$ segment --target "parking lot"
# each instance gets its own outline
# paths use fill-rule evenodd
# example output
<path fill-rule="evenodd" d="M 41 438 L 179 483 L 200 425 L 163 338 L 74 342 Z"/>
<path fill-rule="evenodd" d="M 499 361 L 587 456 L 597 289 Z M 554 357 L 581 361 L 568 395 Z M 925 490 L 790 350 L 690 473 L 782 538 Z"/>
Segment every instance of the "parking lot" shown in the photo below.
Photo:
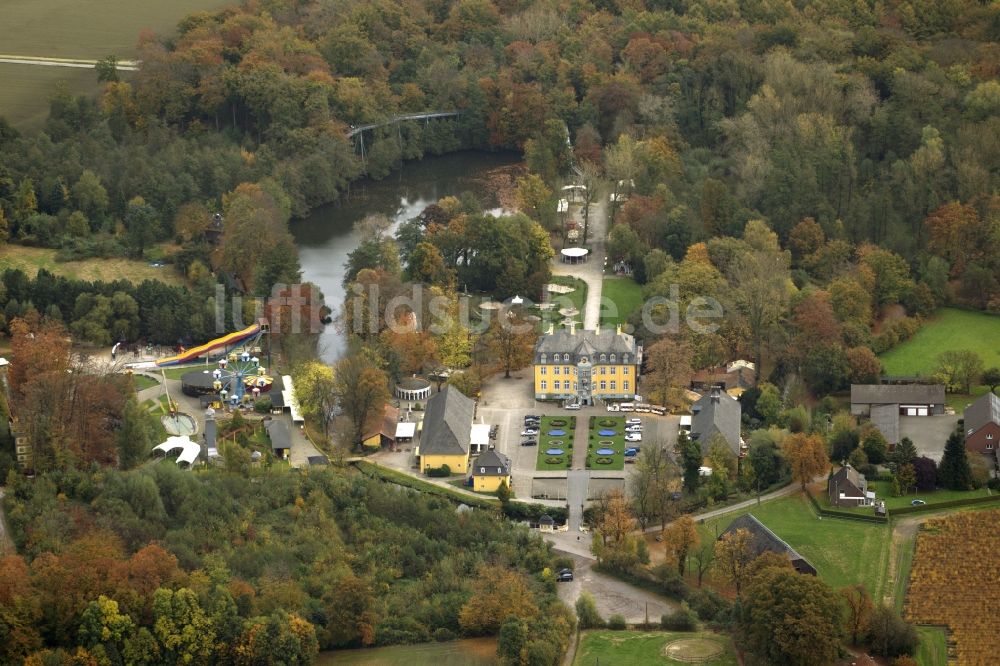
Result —
<path fill-rule="evenodd" d="M 526 498 L 531 497 L 533 485 L 553 497 L 566 496 L 566 484 L 562 479 L 568 475 L 566 471 L 536 471 L 537 447 L 521 447 L 525 414 L 576 416 L 578 425 L 576 441 L 585 447 L 587 440 L 585 434 L 590 416 L 605 416 L 609 414 L 604 407 L 587 407 L 573 411 L 566 410 L 553 403 L 541 403 L 533 399 L 530 382 L 523 378 L 492 377 L 484 387 L 477 414 L 477 422 L 498 425 L 499 429 L 495 442 L 497 451 L 508 456 L 512 463 L 513 489 L 517 497 Z M 629 418 L 641 418 L 643 429 L 642 447 L 658 445 L 671 451 L 676 442 L 679 416 L 659 416 L 648 413 L 620 412 L 613 415 Z M 574 456 L 573 470 L 584 470 L 585 454 Z M 612 474 L 617 477 L 627 476 L 633 465 L 628 464 L 624 471 Z M 535 476 L 546 479 L 533 484 Z"/>

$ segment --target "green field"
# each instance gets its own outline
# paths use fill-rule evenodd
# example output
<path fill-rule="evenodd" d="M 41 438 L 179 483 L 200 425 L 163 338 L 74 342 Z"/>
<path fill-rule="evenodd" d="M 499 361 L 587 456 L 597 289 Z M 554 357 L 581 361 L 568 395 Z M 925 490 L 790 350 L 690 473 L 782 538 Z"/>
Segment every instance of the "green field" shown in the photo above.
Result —
<path fill-rule="evenodd" d="M 614 326 L 620 323 L 625 323 L 632 312 L 642 307 L 643 301 L 643 287 L 630 278 L 610 277 L 603 278 L 602 290 L 601 325 Z"/>
<path fill-rule="evenodd" d="M 947 666 L 947 641 L 944 629 L 937 627 L 928 627 L 922 626 L 917 628 L 920 641 L 916 656 L 916 660 L 920 666 Z"/>
<path fill-rule="evenodd" d="M 717 657 L 698 662 L 710 666 L 736 666 L 738 662 L 730 638 L 723 635 L 704 632 L 700 633 L 679 633 L 624 631 L 588 631 L 583 633 L 573 664 L 577 666 L 594 666 L 606 664 L 611 665 L 648 666 L 692 663 L 687 660 L 681 661 L 667 657 L 663 651 L 665 646 L 679 640 L 701 639 L 722 648 L 723 652 Z"/>
<path fill-rule="evenodd" d="M 6 268 L 20 269 L 32 278 L 43 268 L 56 275 L 82 280 L 111 282 L 123 278 L 137 284 L 145 280 L 155 280 L 175 285 L 183 284 L 183 279 L 171 265 L 155 267 L 146 261 L 117 258 L 88 259 L 81 261 L 60 262 L 55 259 L 57 251 L 53 249 L 30 247 L 19 245 L 5 245 L 0 250 L 0 264 Z"/>
<path fill-rule="evenodd" d="M 146 375 L 135 374 L 132 377 L 133 384 L 137 392 L 160 385 L 158 381 Z"/>
<path fill-rule="evenodd" d="M 869 489 L 874 490 L 878 499 L 885 501 L 888 510 L 898 509 L 911 506 L 912 499 L 921 499 L 929 505 L 955 500 L 985 497 L 993 494 L 986 488 L 970 491 L 956 491 L 940 489 L 930 492 L 912 492 L 899 498 L 891 495 L 891 482 L 885 481 L 876 481 L 869 485 Z M 821 506 L 840 511 L 847 511 L 864 515 L 872 515 L 874 510 L 870 507 L 832 507 L 825 493 L 816 498 Z"/>
<path fill-rule="evenodd" d="M 589 431 L 587 465 L 588 469 L 615 471 L 624 469 L 624 449 L 634 445 L 626 443 L 624 439 L 625 417 L 619 416 L 597 416 L 594 425 Z M 595 452 L 604 446 L 612 449 L 616 452 L 611 456 L 606 456 L 613 461 L 609 464 L 599 464 L 595 461 L 600 457 Z M 603 437 L 598 434 L 600 430 L 606 428 L 616 430 L 616 435 L 609 437 Z M 601 441 L 612 441 L 611 445 L 602 445 Z M 606 424 L 613 422 L 613 425 L 601 425 L 602 422 Z"/>
<path fill-rule="evenodd" d="M 833 587 L 838 589 L 859 582 L 863 583 L 875 599 L 882 599 L 886 582 L 890 552 L 891 533 L 889 526 L 835 519 L 818 519 L 806 495 L 797 494 L 731 513 L 707 521 L 699 527 L 703 539 L 714 539 L 736 518 L 746 513 L 752 514 L 795 549 L 815 567 L 820 577 Z"/>
<path fill-rule="evenodd" d="M 942 308 L 935 313 L 934 317 L 929 319 L 912 338 L 887 352 L 880 357 L 888 375 L 929 375 L 933 373 L 937 356 L 944 351 L 951 349 L 966 349 L 974 351 L 980 355 L 986 367 L 1000 367 L 1000 317 L 984 313 L 947 308 Z"/>
<path fill-rule="evenodd" d="M 6 0 L 3 9 L 3 25 L 0 29 L 0 52 L 5 55 L 79 59 L 98 59 L 113 54 L 124 60 L 134 57 L 140 32 L 147 28 L 159 33 L 172 32 L 179 20 L 191 12 L 222 7 L 230 3 L 219 0 L 104 0 L 86 3 L 75 0 Z M 0 114 L 22 129 L 35 129 L 41 126 L 48 114 L 49 100 L 59 81 L 65 81 L 72 94 L 97 93 L 100 88 L 94 70 L 36 65 L 0 64 Z"/>
<path fill-rule="evenodd" d="M 573 455 L 573 442 L 576 416 L 543 416 L 541 422 L 540 433 L 538 437 L 536 469 L 543 471 L 566 470 L 571 466 Z M 544 452 L 552 446 L 563 449 L 564 453 L 559 456 L 550 456 Z M 550 436 L 545 434 L 554 429 L 564 430 L 566 434 L 562 436 Z M 554 425 L 553 421 L 560 423 L 565 421 L 567 425 Z M 552 444 L 553 440 L 562 444 Z M 560 462 L 547 462 L 556 459 Z"/>

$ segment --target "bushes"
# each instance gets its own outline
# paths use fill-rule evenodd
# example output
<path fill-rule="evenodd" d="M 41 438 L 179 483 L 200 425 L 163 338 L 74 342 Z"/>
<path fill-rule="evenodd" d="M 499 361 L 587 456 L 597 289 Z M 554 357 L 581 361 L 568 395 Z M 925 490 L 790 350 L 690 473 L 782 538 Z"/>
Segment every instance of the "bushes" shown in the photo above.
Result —
<path fill-rule="evenodd" d="M 444 464 L 438 468 L 427 468 L 425 472 L 427 476 L 437 478 L 449 477 L 451 473 L 450 465 Z"/>
<path fill-rule="evenodd" d="M 872 350 L 877 354 L 881 354 L 913 336 L 919 328 L 920 325 L 918 320 L 910 317 L 903 317 L 891 321 L 884 324 L 881 333 L 875 337 L 872 346 Z"/>
<path fill-rule="evenodd" d="M 731 609 L 731 603 L 720 595 L 713 591 L 701 588 L 691 589 L 687 597 L 687 602 L 692 610 L 703 620 L 709 622 L 721 622 L 726 620 Z"/>
<path fill-rule="evenodd" d="M 608 619 L 607 626 L 609 629 L 616 630 L 623 630 L 627 628 L 627 624 L 625 619 L 623 615 L 619 614 L 614 614 Z"/>
<path fill-rule="evenodd" d="M 690 609 L 686 603 L 682 603 L 680 608 L 676 611 L 672 613 L 662 615 L 660 624 L 662 629 L 676 631 L 694 631 L 697 627 L 697 617 L 694 612 Z"/>
<path fill-rule="evenodd" d="M 271 410 L 273 405 L 272 400 L 268 397 L 262 397 L 255 401 L 254 408 L 257 413 L 268 414 Z"/>
<path fill-rule="evenodd" d="M 586 629 L 601 628 L 605 626 L 605 622 L 598 612 L 594 599 L 588 592 L 583 591 L 575 604 L 575 608 L 579 626 L 580 629 Z"/>
<path fill-rule="evenodd" d="M 919 642 L 915 627 L 904 620 L 890 607 L 882 606 L 875 609 L 870 621 L 868 639 L 871 651 L 875 654 L 886 657 L 894 657 L 902 655 L 912 655 L 915 651 Z"/>

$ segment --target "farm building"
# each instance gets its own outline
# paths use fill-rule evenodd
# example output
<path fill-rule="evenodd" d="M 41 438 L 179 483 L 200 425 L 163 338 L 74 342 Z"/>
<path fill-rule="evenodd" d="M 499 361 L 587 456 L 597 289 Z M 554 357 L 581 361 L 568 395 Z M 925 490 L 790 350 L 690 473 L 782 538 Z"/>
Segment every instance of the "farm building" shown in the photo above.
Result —
<path fill-rule="evenodd" d="M 739 529 L 745 529 L 751 534 L 753 547 L 755 555 L 759 556 L 765 552 L 770 552 L 787 556 L 794 569 L 799 573 L 803 574 L 816 575 L 817 571 L 810 563 L 751 514 L 746 514 L 734 520 L 724 532 L 720 535 L 719 539 Z"/>
<path fill-rule="evenodd" d="M 964 412 L 964 425 L 966 432 L 966 447 L 971 452 L 996 455 L 1000 459 L 998 452 L 1000 448 L 1000 397 L 991 392 L 982 396 L 970 405 Z"/>
<path fill-rule="evenodd" d="M 943 414 L 945 405 L 945 386 L 940 384 L 927 385 L 921 384 L 891 385 L 851 384 L 851 413 L 855 415 L 869 416 L 873 405 L 896 405 L 898 415 L 913 416 L 923 416 Z"/>
<path fill-rule="evenodd" d="M 384 406 L 382 418 L 371 428 L 363 435 L 362 443 L 364 447 L 368 448 L 377 449 L 383 447 L 392 447 L 395 443 L 396 432 L 399 419 L 399 409 L 386 403 Z"/>

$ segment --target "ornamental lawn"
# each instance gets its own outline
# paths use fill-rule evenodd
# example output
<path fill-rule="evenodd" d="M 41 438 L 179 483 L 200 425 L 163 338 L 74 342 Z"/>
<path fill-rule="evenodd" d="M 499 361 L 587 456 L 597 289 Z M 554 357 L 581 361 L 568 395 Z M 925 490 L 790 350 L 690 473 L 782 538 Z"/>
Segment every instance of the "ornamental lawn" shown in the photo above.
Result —
<path fill-rule="evenodd" d="M 604 277 L 602 285 L 602 303 L 600 319 L 601 326 L 614 326 L 620 323 L 624 324 L 632 313 L 642 307 L 643 301 L 643 287 L 630 278 L 616 277 Z M 610 304 L 614 305 L 613 311 Z"/>
<path fill-rule="evenodd" d="M 714 539 L 736 518 L 747 513 L 753 515 L 797 551 L 816 568 L 820 577 L 835 589 L 862 582 L 875 599 L 882 599 L 890 554 L 891 531 L 887 525 L 828 518 L 819 519 L 806 496 L 800 493 L 710 519 L 698 528 L 703 539 Z"/>
<path fill-rule="evenodd" d="M 641 446 L 641 443 L 626 443 L 624 437 L 624 430 L 626 417 L 618 416 L 602 416 L 591 417 L 587 459 L 586 468 L 593 470 L 601 470 L 616 471 L 624 469 L 624 452 L 626 448 L 634 446 Z M 604 445 L 614 450 L 614 454 L 610 456 L 600 456 L 595 452 Z M 604 437 L 598 434 L 601 429 L 610 429 L 616 431 L 616 436 Z M 601 464 L 597 463 L 597 458 L 611 458 L 611 464 Z M 602 445 L 601 442 L 611 441 L 611 443 Z M 602 423 L 609 424 L 613 423 L 613 425 L 602 425 Z"/>
<path fill-rule="evenodd" d="M 601 631 L 584 631 L 572 666 L 594 666 L 598 664 L 638 666 L 669 665 L 690 663 L 668 658 L 663 653 L 664 646 L 674 641 L 700 638 L 716 642 L 725 650 L 719 656 L 700 663 L 710 666 L 736 666 L 738 662 L 730 638 L 723 635 L 704 632 L 679 633 L 634 631 Z"/>
<path fill-rule="evenodd" d="M 539 435 L 534 439 L 538 440 L 536 469 L 542 471 L 565 470 L 569 468 L 572 461 L 573 451 L 572 446 L 577 416 L 542 416 Z M 558 456 L 551 456 L 545 453 L 546 449 L 553 448 L 563 449 L 563 454 Z M 562 430 L 566 433 L 560 436 L 550 436 L 546 434 L 553 429 Z M 549 459 L 558 459 L 558 462 L 550 463 Z M 554 426 L 553 421 L 562 424 Z"/>

